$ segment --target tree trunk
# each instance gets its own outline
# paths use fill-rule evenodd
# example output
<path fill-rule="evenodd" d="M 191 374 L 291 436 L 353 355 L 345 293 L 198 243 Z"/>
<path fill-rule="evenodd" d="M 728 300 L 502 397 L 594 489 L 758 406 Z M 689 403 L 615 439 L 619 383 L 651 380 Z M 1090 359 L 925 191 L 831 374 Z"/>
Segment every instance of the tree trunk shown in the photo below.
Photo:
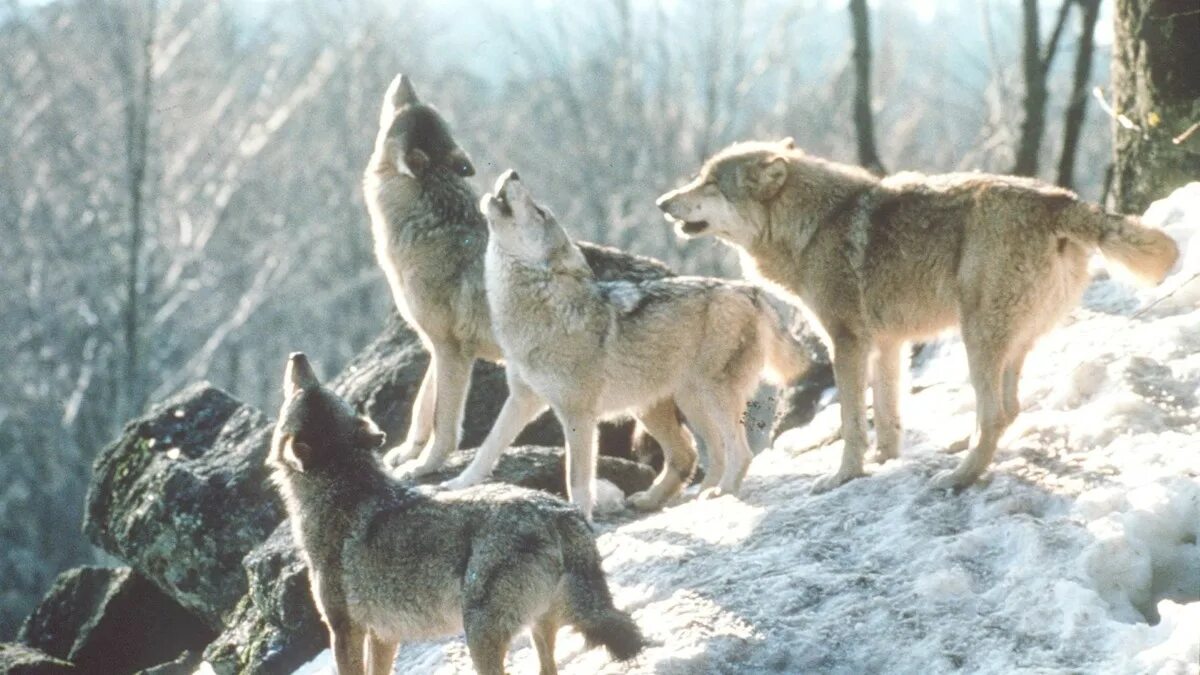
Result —
<path fill-rule="evenodd" d="M 849 4 L 854 38 L 853 57 L 856 78 L 854 112 L 859 163 L 864 167 L 878 175 L 882 175 L 886 173 L 876 148 L 870 90 L 871 70 L 871 49 L 868 7 L 866 0 L 851 0 Z"/>
<path fill-rule="evenodd" d="M 1074 67 L 1073 83 L 1071 95 L 1065 115 L 1063 144 L 1056 182 L 1063 187 L 1072 188 L 1074 183 L 1074 170 L 1079 138 L 1085 116 L 1088 97 L 1088 86 L 1091 73 L 1094 49 L 1094 31 L 1099 12 L 1100 0 L 1078 0 L 1082 10 L 1080 17 L 1080 32 Z"/>
<path fill-rule="evenodd" d="M 1043 52 L 1041 45 L 1038 0 L 1023 0 L 1023 70 L 1025 87 L 1024 112 L 1014 166 L 1011 172 L 1016 175 L 1035 176 L 1038 172 L 1040 147 L 1045 127 L 1045 111 L 1048 99 L 1047 78 L 1070 7 L 1074 0 L 1063 0 L 1051 35 Z"/>
<path fill-rule="evenodd" d="M 1132 122 L 1136 129 L 1115 125 L 1115 151 L 1112 195 L 1115 209 L 1129 213 L 1141 212 L 1154 200 L 1165 196 L 1181 185 L 1200 178 L 1200 154 L 1172 141 L 1200 119 L 1200 10 L 1194 0 L 1117 0 L 1112 81 L 1115 110 Z"/>
<path fill-rule="evenodd" d="M 126 91 L 125 112 L 126 150 L 130 227 L 128 242 L 124 318 L 124 343 L 125 353 L 124 390 L 125 418 L 140 412 L 146 395 L 142 370 L 141 337 L 141 269 L 145 230 L 144 204 L 152 91 L 154 38 L 157 16 L 156 0 L 148 0 L 145 32 L 141 47 L 140 59 L 131 58 L 126 62 L 128 82 Z"/>

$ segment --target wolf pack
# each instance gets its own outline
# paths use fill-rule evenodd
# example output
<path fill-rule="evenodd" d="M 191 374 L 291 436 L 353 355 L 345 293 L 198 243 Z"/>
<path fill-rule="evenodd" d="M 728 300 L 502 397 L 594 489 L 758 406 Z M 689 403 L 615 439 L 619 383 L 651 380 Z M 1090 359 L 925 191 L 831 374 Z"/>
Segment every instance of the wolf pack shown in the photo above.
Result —
<path fill-rule="evenodd" d="M 481 197 L 468 181 L 476 170 L 439 112 L 419 98 L 409 78 L 399 74 L 384 94 L 378 132 L 363 182 L 377 257 L 399 311 L 432 357 L 414 400 L 406 438 L 389 449 L 377 426 L 320 382 L 304 354 L 292 353 L 286 364 L 283 402 L 267 459 L 309 574 L 313 598 L 327 627 L 338 673 L 391 673 L 399 643 L 464 634 L 474 668 L 483 675 L 501 675 L 512 638 L 529 629 L 543 675 L 556 674 L 555 641 L 560 627 L 571 626 L 618 661 L 635 658 L 648 643 L 629 614 L 614 607 L 591 527 L 596 499 L 597 423 L 613 416 L 632 416 L 663 447 L 663 465 L 649 488 L 626 498 L 629 509 L 654 511 L 682 497 L 697 470 L 699 437 L 707 457 L 696 500 L 738 495 L 753 458 L 742 419 L 761 378 L 782 386 L 802 378 L 812 361 L 806 346 L 791 334 L 767 293 L 797 308 L 830 347 L 845 443 L 839 467 L 811 483 L 818 494 L 863 476 L 868 439 L 866 388 L 871 385 L 877 461 L 895 459 L 901 450 L 900 387 L 905 345 L 959 327 L 976 401 L 976 429 L 956 467 L 932 477 L 934 490 L 965 490 L 987 470 L 1002 434 L 1021 410 L 1018 387 L 1023 362 L 1032 345 L 1076 304 L 1089 278 L 1088 261 L 1096 251 L 1143 283 L 1161 282 L 1179 257 L 1175 241 L 1157 229 L 1082 201 L 1072 192 L 1031 179 L 976 173 L 876 176 L 862 169 L 808 155 L 791 141 L 735 143 L 705 161 L 693 179 L 659 197 L 657 205 L 681 237 L 715 237 L 738 252 L 746 281 L 680 276 L 655 259 L 575 240 L 511 168 Z M 543 493 L 484 482 L 521 429 L 549 407 L 565 435 L 567 502 Z M 505 363 L 508 394 L 490 432 L 460 476 L 438 487 L 418 487 L 406 479 L 437 471 L 457 449 L 472 365 L 476 359 Z"/>

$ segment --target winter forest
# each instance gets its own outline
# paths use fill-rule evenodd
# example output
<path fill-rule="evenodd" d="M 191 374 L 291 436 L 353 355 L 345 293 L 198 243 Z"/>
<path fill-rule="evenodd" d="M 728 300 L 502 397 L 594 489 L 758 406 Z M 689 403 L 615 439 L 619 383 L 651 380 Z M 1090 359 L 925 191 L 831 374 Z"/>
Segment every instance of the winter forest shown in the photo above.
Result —
<path fill-rule="evenodd" d="M 1200 17 L 1194 3 L 1159 0 L 607 0 L 522 2 L 505 0 L 9 0 L 0 5 L 0 357 L 6 372 L 0 383 L 0 642 L 11 641 L 60 571 L 77 566 L 120 564 L 79 533 L 94 460 L 128 422 L 184 387 L 206 380 L 254 409 L 275 411 L 284 355 L 304 350 L 322 376 L 332 378 L 376 338 L 395 309 L 373 251 L 361 180 L 378 126 L 380 97 L 396 73 L 405 72 L 446 119 L 475 164 L 477 189 L 514 165 L 575 237 L 658 258 L 682 273 L 739 278 L 737 255 L 710 239 L 682 241 L 655 206 L 655 197 L 687 180 L 705 158 L 736 140 L 792 138 L 805 152 L 883 173 L 977 171 L 1038 177 L 1120 212 L 1138 214 L 1188 181 L 1167 183 L 1139 165 L 1157 160 L 1138 143 L 1184 155 L 1176 164 L 1198 181 L 1200 90 L 1195 80 L 1154 85 L 1192 91 L 1192 104 L 1148 111 L 1119 80 L 1162 65 L 1118 49 L 1119 22 L 1177 17 L 1174 30 L 1200 44 Z M 1176 387 L 1180 439 L 1196 432 L 1198 365 L 1192 355 L 1153 386 Z M 1194 604 L 1200 597 L 1200 555 L 1182 550 L 1176 590 L 1155 594 Z M 1171 469 L 1192 483 L 1179 507 L 1200 523 L 1200 465 L 1177 458 Z M 656 672 L 735 672 L 736 659 L 667 666 Z M 958 655 L 934 667 L 1003 671 L 1007 666 Z M 777 672 L 839 671 L 832 662 L 778 664 Z M 936 596 L 962 581 L 949 569 L 923 589 Z M 1130 309 L 1143 298 L 1114 291 L 1099 302 Z M 1195 315 L 1176 330 L 1198 348 Z M 956 361 L 947 378 L 966 388 L 965 368 Z M 949 409 L 971 405 L 968 387 L 963 399 L 938 399 Z M 1049 374 L 1038 387 L 1067 398 Z M 853 502 L 837 506 L 838 518 L 856 518 Z M 599 656 L 569 672 L 599 672 Z M 1180 451 L 1198 455 L 1196 442 L 1175 439 Z M 908 426 L 938 426 L 932 412 Z M 1065 345 L 1043 358 L 1075 358 Z M 1192 192 L 1191 220 L 1199 216 L 1200 195 Z M 1095 334 L 1081 331 L 1075 344 L 1091 344 Z M 523 656 L 517 672 L 532 672 L 533 661 Z M 819 412 L 808 435 L 821 434 Z M 1117 321 L 1095 329 L 1118 332 Z"/>

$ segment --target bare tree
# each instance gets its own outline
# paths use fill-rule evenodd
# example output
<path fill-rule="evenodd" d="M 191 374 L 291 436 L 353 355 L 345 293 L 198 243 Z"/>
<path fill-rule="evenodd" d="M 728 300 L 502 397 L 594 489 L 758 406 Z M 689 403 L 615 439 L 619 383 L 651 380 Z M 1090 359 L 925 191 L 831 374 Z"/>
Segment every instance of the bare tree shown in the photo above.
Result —
<path fill-rule="evenodd" d="M 1023 0 L 1023 55 L 1022 62 L 1025 90 L 1020 138 L 1017 147 L 1015 164 L 1010 172 L 1016 175 L 1034 176 L 1038 172 L 1040 150 L 1045 128 L 1045 115 L 1048 98 L 1047 81 L 1049 73 L 1067 17 L 1074 0 L 1062 0 L 1052 32 L 1043 49 L 1041 42 L 1038 0 Z"/>
<path fill-rule="evenodd" d="M 1075 164 L 1079 138 L 1083 125 L 1088 98 L 1088 88 L 1091 75 L 1094 47 L 1094 34 L 1100 6 L 1100 0 L 1075 0 L 1080 6 L 1079 34 L 1074 66 L 1071 93 L 1065 115 L 1062 146 L 1056 181 L 1061 186 L 1070 188 L 1074 186 L 1075 178 Z"/>
<path fill-rule="evenodd" d="M 861 165 L 876 174 L 883 175 L 886 171 L 880 159 L 876 148 L 871 93 L 871 64 L 872 54 L 869 21 L 869 13 L 866 0 L 850 0 L 849 7 L 853 30 L 853 56 L 855 75 L 854 116 L 858 153 L 858 160 Z"/>

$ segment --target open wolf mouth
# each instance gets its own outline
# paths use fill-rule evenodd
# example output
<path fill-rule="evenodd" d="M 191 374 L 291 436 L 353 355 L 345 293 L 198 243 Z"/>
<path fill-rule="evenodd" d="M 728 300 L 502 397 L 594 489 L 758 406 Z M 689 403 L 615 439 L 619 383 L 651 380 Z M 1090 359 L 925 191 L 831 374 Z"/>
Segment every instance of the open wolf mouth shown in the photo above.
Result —
<path fill-rule="evenodd" d="M 696 234 L 703 231 L 709 227 L 709 223 L 703 220 L 695 221 L 685 221 L 681 220 L 677 222 L 680 230 L 686 234 Z"/>
<path fill-rule="evenodd" d="M 493 200 L 499 208 L 499 213 L 505 217 L 513 217 L 513 212 L 506 196 L 505 195 L 503 190 L 498 190 L 496 194 L 493 196 Z"/>

